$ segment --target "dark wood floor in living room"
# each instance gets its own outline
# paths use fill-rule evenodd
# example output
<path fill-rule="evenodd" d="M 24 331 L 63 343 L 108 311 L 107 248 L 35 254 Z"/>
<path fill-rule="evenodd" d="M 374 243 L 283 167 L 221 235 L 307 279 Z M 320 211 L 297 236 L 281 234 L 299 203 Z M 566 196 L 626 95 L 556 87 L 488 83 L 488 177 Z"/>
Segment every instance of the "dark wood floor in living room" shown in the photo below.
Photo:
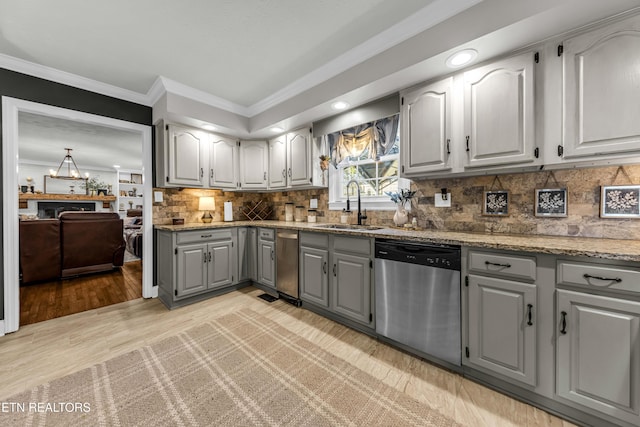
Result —
<path fill-rule="evenodd" d="M 25 285 L 20 287 L 20 326 L 26 325 L 106 306 L 136 299 L 142 297 L 142 260 L 127 262 L 119 269 L 104 273 L 100 273 L 69 279 Z"/>

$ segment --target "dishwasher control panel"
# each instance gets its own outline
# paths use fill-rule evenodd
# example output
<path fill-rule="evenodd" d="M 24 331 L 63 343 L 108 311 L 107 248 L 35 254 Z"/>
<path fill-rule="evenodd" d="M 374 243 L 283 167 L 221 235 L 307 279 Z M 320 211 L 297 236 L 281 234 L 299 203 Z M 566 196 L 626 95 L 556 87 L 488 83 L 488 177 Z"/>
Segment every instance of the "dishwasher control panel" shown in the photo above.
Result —
<path fill-rule="evenodd" d="M 421 265 L 460 271 L 461 266 L 460 246 L 438 245 L 380 239 L 376 239 L 375 250 L 375 257 L 381 259 L 385 259 Z"/>

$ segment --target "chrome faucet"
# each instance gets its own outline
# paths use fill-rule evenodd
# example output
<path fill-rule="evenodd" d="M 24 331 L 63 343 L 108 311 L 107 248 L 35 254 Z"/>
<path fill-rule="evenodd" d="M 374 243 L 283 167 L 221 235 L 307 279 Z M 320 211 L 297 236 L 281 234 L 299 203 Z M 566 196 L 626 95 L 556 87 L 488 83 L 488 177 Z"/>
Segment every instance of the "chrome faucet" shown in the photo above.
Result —
<path fill-rule="evenodd" d="M 362 221 L 367 219 L 366 210 L 364 214 L 361 213 L 361 197 L 360 190 L 358 182 L 354 178 L 348 182 L 346 186 L 347 192 L 347 203 L 346 210 L 350 212 L 350 201 L 348 193 L 349 186 L 353 183 L 356 184 L 357 192 L 357 225 L 362 225 Z"/>

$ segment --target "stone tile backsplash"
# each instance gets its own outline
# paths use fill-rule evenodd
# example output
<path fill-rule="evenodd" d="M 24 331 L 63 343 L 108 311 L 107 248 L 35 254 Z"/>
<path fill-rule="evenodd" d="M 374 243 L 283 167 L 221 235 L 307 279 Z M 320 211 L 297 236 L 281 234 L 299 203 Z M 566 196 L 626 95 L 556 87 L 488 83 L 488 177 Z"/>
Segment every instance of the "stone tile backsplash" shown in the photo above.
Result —
<path fill-rule="evenodd" d="M 499 183 L 495 182 L 495 175 L 458 178 L 424 179 L 412 181 L 411 188 L 417 192 L 412 202 L 410 218 L 415 216 L 421 228 L 454 231 L 596 237 L 601 238 L 640 239 L 640 219 L 599 218 L 600 185 L 626 185 L 640 183 L 640 165 L 624 166 L 624 172 L 618 172 L 618 167 L 609 167 L 559 170 L 552 173 L 560 186 L 568 189 L 568 216 L 564 218 L 537 218 L 534 213 L 535 189 L 558 187 L 548 171 L 499 175 Z M 219 190 L 175 189 L 153 189 L 164 193 L 164 202 L 153 204 L 154 224 L 170 224 L 173 217 L 185 218 L 185 222 L 198 222 L 203 213 L 198 210 L 198 196 L 215 196 L 214 221 L 223 220 L 223 202 L 232 201 L 235 221 L 248 219 L 243 213 L 260 201 L 272 208 L 272 212 L 267 219 L 285 220 L 284 205 L 288 202 L 303 206 L 306 214 L 311 198 L 318 198 L 317 222 L 339 222 L 341 211 L 328 211 L 328 190 L 322 189 L 259 193 L 249 193 L 223 192 Z M 483 216 L 483 191 L 503 189 L 510 192 L 509 215 L 502 217 Z M 368 211 L 368 224 L 393 226 L 393 211 Z M 434 208 L 434 195 L 446 187 L 451 194 L 452 204 L 450 208 Z"/>

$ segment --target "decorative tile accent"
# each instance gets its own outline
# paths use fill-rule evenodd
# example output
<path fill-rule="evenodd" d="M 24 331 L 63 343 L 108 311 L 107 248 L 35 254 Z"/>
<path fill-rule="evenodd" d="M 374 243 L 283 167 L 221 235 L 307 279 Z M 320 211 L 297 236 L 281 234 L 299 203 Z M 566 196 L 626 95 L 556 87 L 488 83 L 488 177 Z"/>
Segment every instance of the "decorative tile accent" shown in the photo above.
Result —
<path fill-rule="evenodd" d="M 501 184 L 509 190 L 509 216 L 483 216 L 483 192 L 492 185 L 493 175 L 461 178 L 422 179 L 412 182 L 411 189 L 417 192 L 411 203 L 410 218 L 417 217 L 419 227 L 433 230 L 490 233 L 499 233 L 533 235 L 576 236 L 623 239 L 640 239 L 640 221 L 626 218 L 600 218 L 600 187 L 614 184 L 618 166 L 597 168 L 573 169 L 553 171 L 560 188 L 568 188 L 567 201 L 568 208 L 567 217 L 535 217 L 535 188 L 543 188 L 548 178 L 548 171 L 500 175 Z M 234 220 L 246 219 L 240 214 L 244 205 L 253 204 L 262 199 L 269 202 L 275 208 L 271 219 L 285 221 L 284 206 L 287 201 L 308 208 L 310 198 L 318 198 L 317 222 L 339 223 L 341 211 L 328 211 L 328 190 L 320 189 L 265 193 L 247 193 L 223 192 L 219 190 L 173 189 L 153 189 L 164 193 L 164 202 L 153 205 L 154 224 L 170 224 L 173 217 L 183 217 L 186 222 L 198 222 L 203 213 L 197 211 L 198 196 L 214 196 L 216 203 L 214 221 L 222 221 L 223 201 L 232 201 L 234 209 Z M 394 210 L 379 211 L 367 210 L 368 224 L 392 227 Z M 449 208 L 434 208 L 433 196 L 446 187 L 451 194 L 453 205 Z M 624 166 L 630 180 L 634 183 L 640 183 L 640 165 Z"/>

